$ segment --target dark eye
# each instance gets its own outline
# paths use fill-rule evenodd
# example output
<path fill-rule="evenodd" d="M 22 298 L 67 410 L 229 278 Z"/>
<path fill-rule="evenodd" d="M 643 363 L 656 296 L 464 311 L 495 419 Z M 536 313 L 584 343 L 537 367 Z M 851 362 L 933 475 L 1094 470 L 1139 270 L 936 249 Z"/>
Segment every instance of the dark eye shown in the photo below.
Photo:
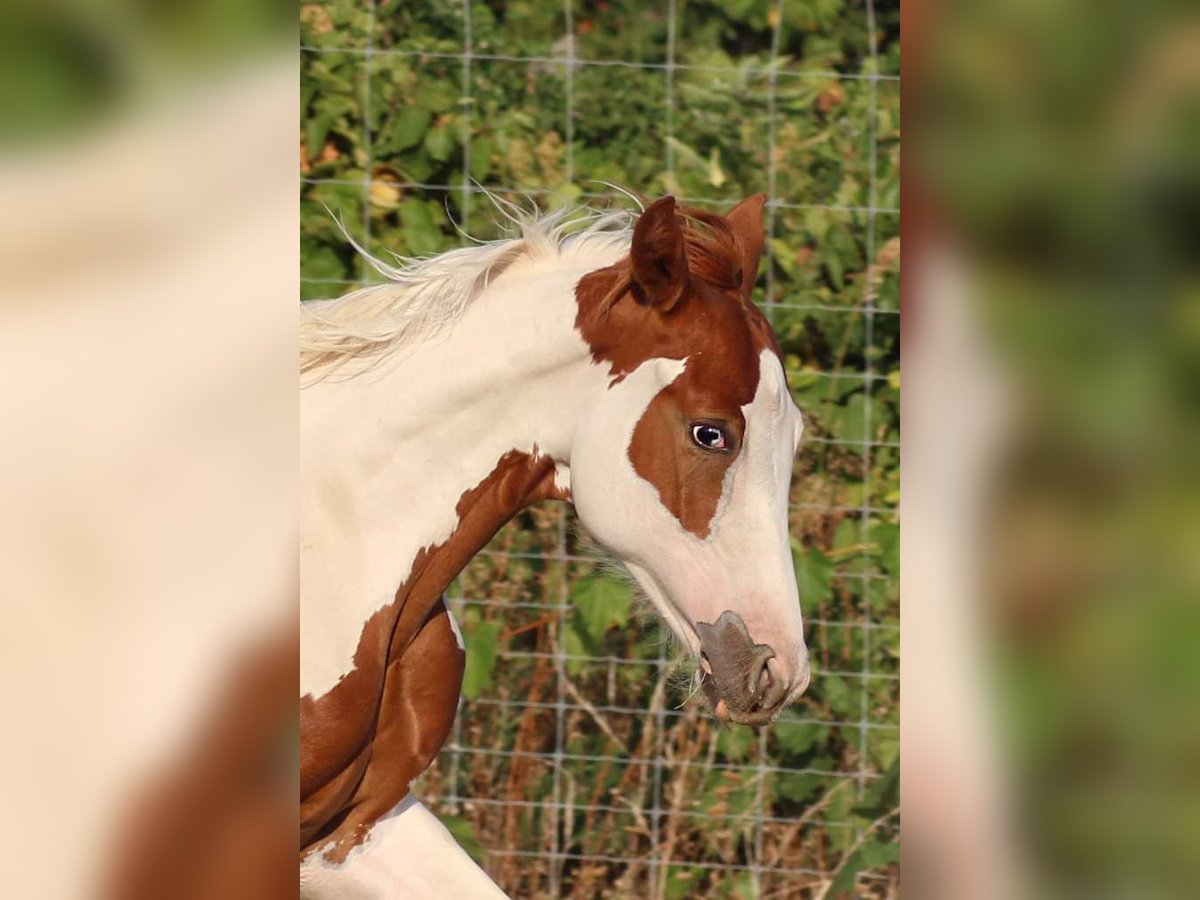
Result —
<path fill-rule="evenodd" d="M 729 444 L 724 430 L 714 424 L 700 423 L 691 427 L 692 438 L 696 444 L 705 449 L 719 451 L 729 450 Z"/>

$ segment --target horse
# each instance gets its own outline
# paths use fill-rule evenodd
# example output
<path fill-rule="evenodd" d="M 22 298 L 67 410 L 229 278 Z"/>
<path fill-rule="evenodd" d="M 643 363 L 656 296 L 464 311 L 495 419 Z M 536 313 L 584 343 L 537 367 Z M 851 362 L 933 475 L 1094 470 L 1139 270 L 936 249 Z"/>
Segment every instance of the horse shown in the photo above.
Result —
<path fill-rule="evenodd" d="M 628 570 L 674 636 L 697 661 L 700 686 L 717 720 L 763 726 L 807 689 L 810 669 L 788 531 L 788 493 L 804 419 L 791 397 L 777 339 L 751 298 L 764 246 L 763 194 L 745 199 L 724 216 L 660 198 L 639 212 L 586 210 L 525 218 L 519 235 L 393 266 L 369 256 L 388 282 L 303 307 L 300 327 L 301 411 L 300 890 L 304 897 L 504 897 L 410 790 L 441 749 L 456 715 L 465 660 L 463 639 L 442 597 L 451 580 L 503 525 L 530 504 L 549 499 L 572 503 L 584 528 Z"/>

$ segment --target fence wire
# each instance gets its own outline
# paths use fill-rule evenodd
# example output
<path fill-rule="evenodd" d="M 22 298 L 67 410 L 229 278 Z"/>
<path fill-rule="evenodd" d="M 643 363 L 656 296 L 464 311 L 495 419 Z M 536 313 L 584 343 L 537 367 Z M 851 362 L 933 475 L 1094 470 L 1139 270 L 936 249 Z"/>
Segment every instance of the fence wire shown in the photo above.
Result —
<path fill-rule="evenodd" d="M 447 7 L 449 34 L 461 32 L 461 48 L 448 46 L 451 37 L 409 48 L 402 37 L 377 44 L 382 24 L 401 11 L 383 0 L 309 4 L 301 50 L 306 71 L 341 60 L 356 75 L 361 133 L 344 167 L 311 161 L 314 149 L 339 158 L 344 149 L 334 137 L 308 143 L 300 180 L 306 201 L 337 206 L 357 191 L 363 245 L 393 250 L 394 236 L 377 221 L 395 197 L 436 198 L 465 234 L 487 231 L 484 192 L 555 202 L 625 202 L 577 166 L 578 126 L 595 113 L 577 91 L 577 77 L 593 69 L 663 74 L 663 181 L 684 201 L 722 211 L 738 200 L 710 178 L 711 191 L 683 191 L 682 168 L 696 166 L 679 119 L 688 104 L 680 77 L 764 86 L 767 256 L 757 298 L 780 334 L 804 337 L 827 321 L 842 329 L 841 347 L 824 353 L 828 364 L 789 356 L 789 377 L 809 423 L 790 506 L 801 585 L 829 596 L 801 596 L 815 671 L 808 697 L 769 730 L 718 728 L 683 688 L 670 684 L 682 663 L 650 627 L 616 625 L 600 644 L 581 644 L 575 628 L 579 590 L 598 578 L 597 551 L 564 506 L 538 506 L 505 529 L 453 584 L 447 602 L 468 636 L 469 684 L 450 741 L 418 790 L 508 891 L 523 897 L 826 896 L 848 868 L 856 896 L 890 896 L 897 892 L 894 857 L 864 858 L 867 843 L 894 841 L 898 819 L 878 783 L 892 779 L 898 738 L 898 570 L 881 546 L 898 522 L 898 405 L 881 393 L 898 386 L 898 302 L 880 296 L 886 279 L 898 279 L 898 200 L 880 193 L 880 90 L 898 108 L 898 75 L 881 72 L 874 0 L 853 8 L 866 34 L 861 72 L 805 67 L 782 52 L 791 20 L 786 0 L 763 1 L 770 51 L 747 64 L 680 61 L 681 28 L 697 13 L 682 0 L 649 4 L 644 15 L 663 17 L 661 46 L 637 60 L 581 54 L 578 42 L 607 4 L 563 0 L 560 37 L 540 53 L 509 53 L 477 44 L 472 13 L 493 15 L 496 6 L 453 0 Z M 486 121 L 476 96 L 482 66 L 504 66 L 562 92 L 560 183 L 496 183 L 476 178 Z M 459 137 L 459 172 L 432 181 L 389 168 L 397 152 L 379 124 L 388 113 L 379 91 L 381 66 L 391 60 L 451 64 L 435 76 L 458 92 L 452 112 Z M 801 81 L 824 86 L 816 102 L 838 104 L 842 85 L 866 86 L 866 108 L 836 125 L 865 143 L 865 197 L 843 189 L 814 203 L 792 179 L 782 184 L 780 163 L 797 138 L 779 93 Z M 845 287 L 815 302 L 785 277 L 808 248 L 822 254 L 822 222 L 843 223 L 863 252 L 857 280 L 829 271 L 827 278 Z M 306 296 L 332 296 L 377 277 L 363 265 L 354 276 L 315 265 L 302 276 Z M 338 91 L 333 75 L 305 98 Z M 821 420 L 830 409 L 841 429 Z"/>

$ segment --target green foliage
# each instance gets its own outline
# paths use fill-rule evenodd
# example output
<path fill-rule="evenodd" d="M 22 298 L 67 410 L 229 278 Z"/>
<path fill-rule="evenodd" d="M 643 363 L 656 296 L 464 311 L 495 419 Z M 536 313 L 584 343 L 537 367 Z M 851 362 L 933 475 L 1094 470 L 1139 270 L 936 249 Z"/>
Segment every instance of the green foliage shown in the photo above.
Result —
<path fill-rule="evenodd" d="M 472 699 L 478 696 L 482 690 L 491 684 L 493 671 L 497 661 L 499 649 L 497 644 L 502 625 L 498 622 L 472 622 L 469 639 L 466 639 L 466 665 L 463 677 L 462 692 L 465 697 Z"/>
<path fill-rule="evenodd" d="M 818 548 L 803 548 L 797 539 L 793 538 L 792 543 L 793 558 L 799 590 L 802 601 L 813 601 L 830 596 L 833 584 L 834 568 L 833 561 Z"/>
<path fill-rule="evenodd" d="M 629 583 L 600 575 L 594 575 L 577 581 L 570 591 L 572 609 L 565 645 L 569 657 L 605 655 L 605 636 L 609 630 L 628 624 L 633 593 Z M 568 670 L 574 674 L 581 672 L 584 662 L 578 659 L 567 659 Z"/>
<path fill-rule="evenodd" d="M 465 570 L 455 589 L 468 647 L 458 742 L 466 749 L 453 767 L 445 753 L 427 776 L 423 797 L 481 796 L 496 803 L 438 806 L 468 822 L 486 848 L 632 859 L 635 863 L 562 863 L 561 896 L 752 897 L 757 826 L 766 857 L 759 887 L 762 896 L 800 896 L 820 885 L 810 875 L 772 874 L 770 868 L 821 870 L 837 881 L 828 895 L 883 896 L 896 874 L 895 791 L 899 711 L 899 215 L 899 84 L 863 76 L 899 74 L 898 3 L 876 2 L 878 55 L 872 60 L 863 5 L 827 0 L 784 4 L 777 55 L 772 57 L 776 4 L 757 0 L 693 0 L 677 4 L 674 71 L 667 72 L 667 3 L 581 0 L 573 5 L 573 65 L 561 3 L 470 1 L 471 61 L 461 59 L 467 22 L 462 3 L 377 3 L 374 32 L 361 0 L 302 6 L 302 71 L 302 269 L 305 298 L 333 296 L 374 275 L 351 252 L 325 207 L 376 254 L 430 255 L 463 243 L 456 223 L 480 239 L 498 236 L 497 214 L 471 181 L 519 202 L 525 190 L 544 207 L 612 199 L 604 180 L 650 196 L 671 192 L 718 211 L 753 192 L 773 187 L 768 250 L 754 295 L 778 334 L 790 385 L 807 423 L 791 495 L 792 548 L 815 672 L 806 698 L 764 733 L 715 725 L 685 688 L 658 689 L 662 640 L 635 615 L 632 590 L 586 561 L 599 552 L 562 505 L 535 506 L 504 530 Z M 547 896 L 551 864 L 546 857 L 491 856 L 485 864 L 514 896 Z M 548 797 L 574 798 L 568 811 L 543 808 Z M 655 852 L 679 864 L 651 869 L 645 861 Z M 666 759 L 661 767 L 612 760 Z M 560 677 L 594 708 L 575 701 Z M 572 756 L 552 766 L 556 748 Z M 869 869 L 885 880 L 858 880 Z"/>

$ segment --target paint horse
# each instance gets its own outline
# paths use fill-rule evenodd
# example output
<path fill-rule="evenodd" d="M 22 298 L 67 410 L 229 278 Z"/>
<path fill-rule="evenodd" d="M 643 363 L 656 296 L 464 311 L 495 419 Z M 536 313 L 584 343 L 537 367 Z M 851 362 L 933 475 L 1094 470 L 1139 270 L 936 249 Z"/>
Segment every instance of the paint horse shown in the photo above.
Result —
<path fill-rule="evenodd" d="M 568 216 L 525 221 L 521 237 L 461 249 L 397 268 L 375 261 L 390 282 L 309 306 L 301 313 L 302 429 L 301 675 L 301 895 L 308 897 L 503 897 L 502 893 L 410 792 L 410 785 L 437 756 L 455 717 L 464 665 L 463 640 L 443 601 L 443 590 L 500 527 L 526 506 L 546 498 L 572 502 L 584 527 L 625 565 L 679 641 L 698 659 L 701 685 L 717 719 L 755 725 L 769 723 L 807 687 L 810 673 L 788 535 L 788 489 L 803 420 L 789 393 L 777 341 L 750 297 L 764 244 L 761 194 L 721 216 L 659 199 L 637 215 L 592 212 L 587 227 L 570 235 Z"/>

